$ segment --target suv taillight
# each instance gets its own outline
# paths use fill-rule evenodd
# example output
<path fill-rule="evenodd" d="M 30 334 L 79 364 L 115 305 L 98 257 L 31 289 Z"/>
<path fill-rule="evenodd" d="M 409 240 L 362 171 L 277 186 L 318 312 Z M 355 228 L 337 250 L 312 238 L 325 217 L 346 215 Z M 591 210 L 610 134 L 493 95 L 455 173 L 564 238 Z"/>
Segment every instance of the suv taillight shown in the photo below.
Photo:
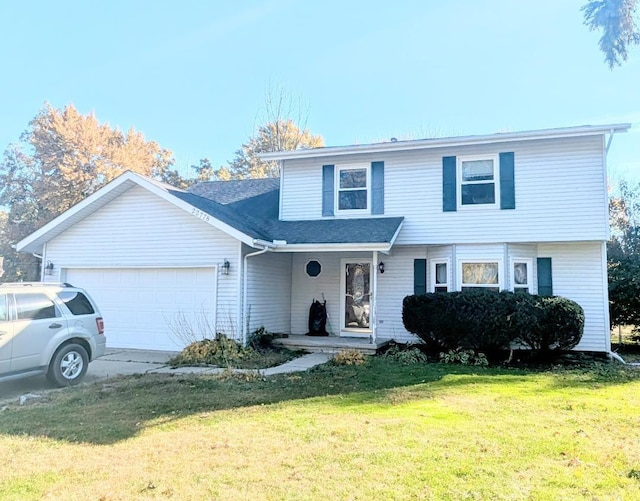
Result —
<path fill-rule="evenodd" d="M 103 318 L 99 317 L 100 318 L 96 318 L 96 322 L 98 331 L 98 334 L 103 334 L 104 332 L 104 323 Z"/>

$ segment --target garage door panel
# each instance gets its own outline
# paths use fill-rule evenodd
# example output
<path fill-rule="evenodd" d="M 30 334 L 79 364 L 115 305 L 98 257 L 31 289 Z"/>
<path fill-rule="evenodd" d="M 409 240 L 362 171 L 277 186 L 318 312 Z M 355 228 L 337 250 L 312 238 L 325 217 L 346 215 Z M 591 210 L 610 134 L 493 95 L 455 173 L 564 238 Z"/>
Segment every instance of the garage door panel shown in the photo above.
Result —
<path fill-rule="evenodd" d="M 173 332 L 178 323 L 187 323 L 191 332 L 198 336 L 203 337 L 210 333 L 215 333 L 216 279 L 215 268 L 157 268 L 153 269 L 70 269 L 66 270 L 67 282 L 86 289 L 95 300 L 105 320 L 105 331 L 108 347 L 166 350 L 179 350 L 195 338 Z"/>

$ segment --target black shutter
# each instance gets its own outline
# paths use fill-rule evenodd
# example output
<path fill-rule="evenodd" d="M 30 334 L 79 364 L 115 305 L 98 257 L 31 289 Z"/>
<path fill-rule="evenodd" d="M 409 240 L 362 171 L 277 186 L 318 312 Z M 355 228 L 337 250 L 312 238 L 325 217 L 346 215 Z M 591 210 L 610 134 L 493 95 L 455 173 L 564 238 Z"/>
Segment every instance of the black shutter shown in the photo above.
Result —
<path fill-rule="evenodd" d="M 443 211 L 456 211 L 457 207 L 456 186 L 456 171 L 457 165 L 455 156 L 450 156 L 448 157 L 443 157 L 442 161 L 443 171 Z"/>
<path fill-rule="evenodd" d="M 372 162 L 371 167 L 372 201 L 371 214 L 384 214 L 384 162 Z"/>
<path fill-rule="evenodd" d="M 323 165 L 322 172 L 322 216 L 334 216 L 334 165 Z"/>
<path fill-rule="evenodd" d="M 514 171 L 514 152 L 505 152 L 499 154 L 500 184 L 500 205 L 501 209 L 515 209 L 515 194 Z"/>
<path fill-rule="evenodd" d="M 427 293 L 426 282 L 426 259 L 414 259 L 414 295 L 421 295 Z"/>
<path fill-rule="evenodd" d="M 538 291 L 538 295 L 547 296 L 553 295 L 552 270 L 552 262 L 551 258 L 546 257 L 544 258 L 537 258 L 537 271 Z"/>

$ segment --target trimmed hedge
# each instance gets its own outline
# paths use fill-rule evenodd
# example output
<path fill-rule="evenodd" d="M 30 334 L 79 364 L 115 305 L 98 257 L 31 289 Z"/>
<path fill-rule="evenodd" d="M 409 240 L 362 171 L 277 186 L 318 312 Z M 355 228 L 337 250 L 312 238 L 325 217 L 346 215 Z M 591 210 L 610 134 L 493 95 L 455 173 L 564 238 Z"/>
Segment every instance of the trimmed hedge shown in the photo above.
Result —
<path fill-rule="evenodd" d="M 469 291 L 406 296 L 403 302 L 403 321 L 406 329 L 420 337 L 431 351 L 453 350 L 460 348 L 489 353 L 519 344 L 540 352 L 569 350 L 577 345 L 583 335 L 584 315 L 582 307 L 573 301 L 562 297 L 549 297 L 509 292 L 478 289 Z"/>

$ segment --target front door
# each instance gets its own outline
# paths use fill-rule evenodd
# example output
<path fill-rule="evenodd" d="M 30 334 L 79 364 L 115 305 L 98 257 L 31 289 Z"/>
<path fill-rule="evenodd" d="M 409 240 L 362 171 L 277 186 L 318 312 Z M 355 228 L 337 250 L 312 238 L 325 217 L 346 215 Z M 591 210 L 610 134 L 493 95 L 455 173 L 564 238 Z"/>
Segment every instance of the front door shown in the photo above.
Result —
<path fill-rule="evenodd" d="M 342 260 L 342 272 L 341 287 L 343 299 L 342 300 L 342 317 L 341 334 L 347 336 L 370 335 L 371 331 L 370 324 L 371 289 L 371 268 L 372 264 L 371 260 L 362 259 Z"/>

